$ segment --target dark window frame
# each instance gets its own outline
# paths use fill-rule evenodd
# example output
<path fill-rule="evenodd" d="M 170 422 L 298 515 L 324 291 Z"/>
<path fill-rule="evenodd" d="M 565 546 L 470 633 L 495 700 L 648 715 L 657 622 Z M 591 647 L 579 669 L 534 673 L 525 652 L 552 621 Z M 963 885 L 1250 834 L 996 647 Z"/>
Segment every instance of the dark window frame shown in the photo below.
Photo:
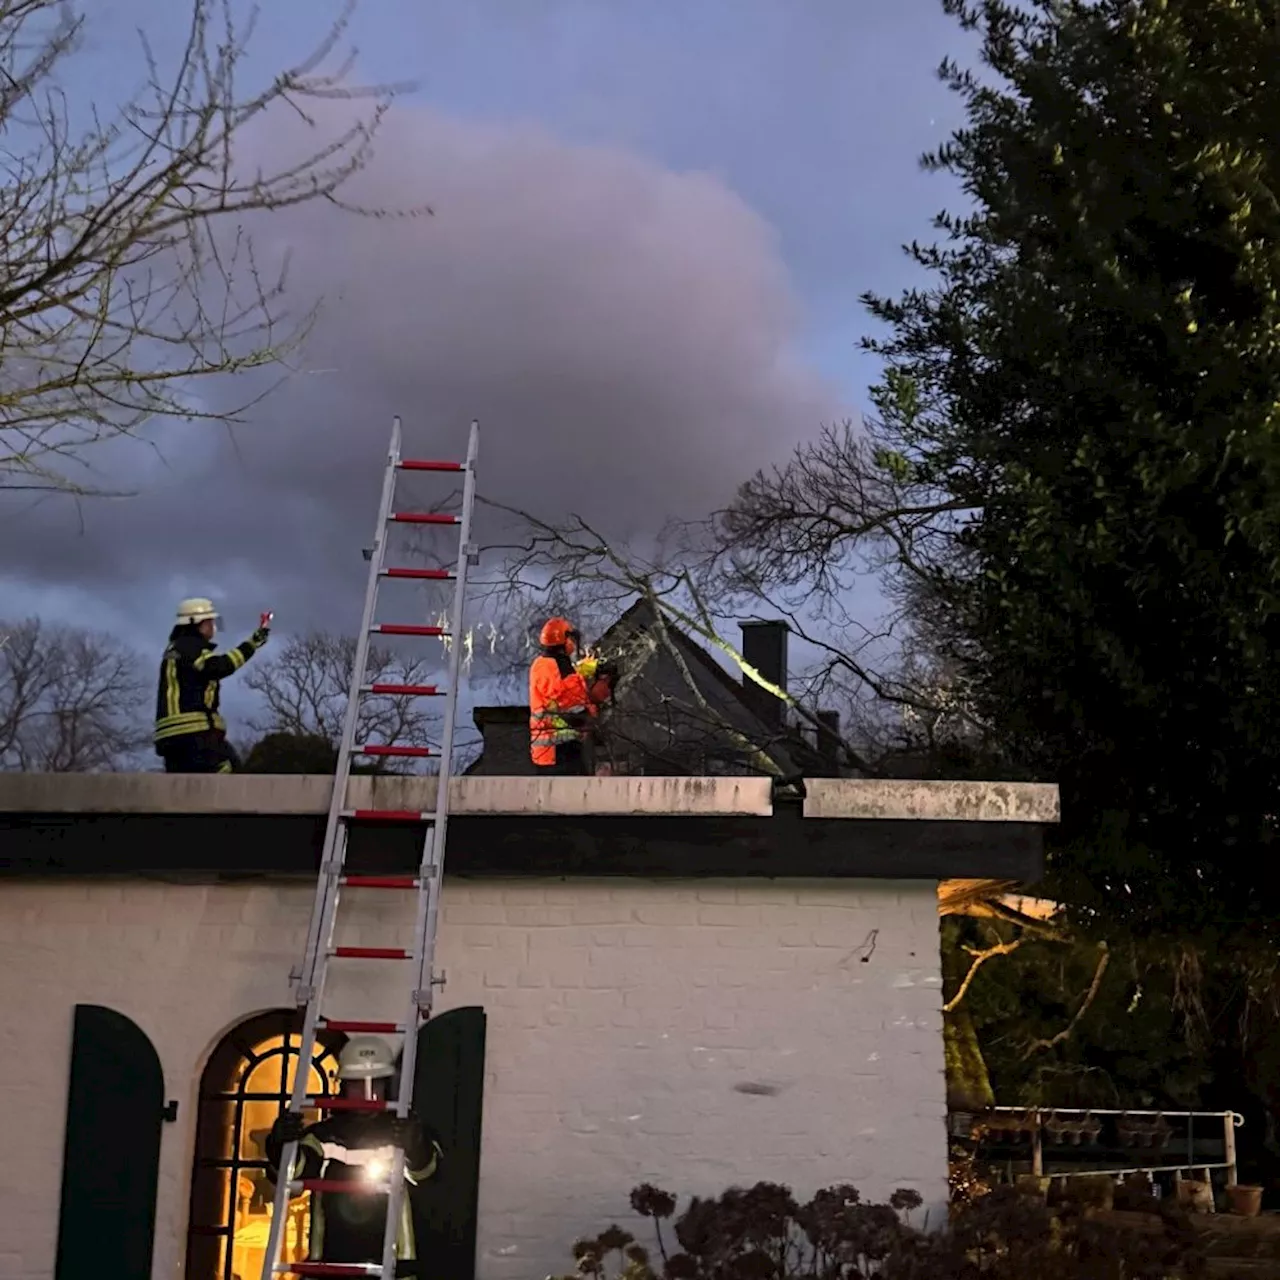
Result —
<path fill-rule="evenodd" d="M 302 1010 L 276 1009 L 250 1017 L 225 1034 L 211 1053 L 200 1078 L 188 1219 L 185 1280 L 233 1280 L 233 1251 L 230 1244 L 234 1237 L 237 1186 L 240 1172 L 267 1169 L 267 1161 L 241 1157 L 245 1103 L 276 1101 L 279 1113 L 285 1110 L 290 1096 L 284 1087 L 290 1058 L 298 1057 L 302 1026 Z M 318 1031 L 311 1064 L 320 1074 L 325 1094 L 331 1093 L 331 1076 L 346 1035 Z M 242 1085 L 261 1063 L 277 1057 L 280 1063 L 279 1086 L 276 1092 L 246 1091 Z M 231 1111 L 230 1157 L 208 1154 L 209 1148 L 226 1131 L 221 1121 L 229 1104 Z M 207 1265 L 214 1254 L 209 1241 L 226 1240 L 220 1269 Z M 277 1037 L 283 1038 L 283 1044 L 262 1053 L 255 1051 L 259 1043 Z M 223 1176 L 226 1180 L 226 1195 L 220 1194 Z"/>

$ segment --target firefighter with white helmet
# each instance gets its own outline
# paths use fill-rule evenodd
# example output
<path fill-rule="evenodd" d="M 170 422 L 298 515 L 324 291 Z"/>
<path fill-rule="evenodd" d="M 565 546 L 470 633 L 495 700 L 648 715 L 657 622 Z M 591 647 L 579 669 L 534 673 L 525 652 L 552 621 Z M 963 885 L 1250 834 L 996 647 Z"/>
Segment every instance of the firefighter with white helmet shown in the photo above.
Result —
<path fill-rule="evenodd" d="M 164 762 L 166 773 L 232 773 L 239 762 L 226 738 L 225 723 L 220 714 L 220 681 L 238 671 L 268 640 L 272 615 L 265 612 L 255 633 L 227 653 L 217 653 L 214 637 L 220 620 L 212 601 L 206 598 L 188 598 L 180 601 L 160 670 L 154 737 L 155 750 Z"/>
<path fill-rule="evenodd" d="M 266 1143 L 270 1177 L 277 1179 L 284 1146 L 291 1140 L 299 1143 L 290 1180 L 322 1178 L 330 1182 L 362 1183 L 384 1181 L 391 1167 L 396 1147 L 403 1147 L 405 1179 L 414 1186 L 436 1175 L 443 1154 L 438 1135 L 413 1112 L 402 1122 L 393 1111 L 341 1111 L 307 1128 L 298 1114 L 287 1111 L 278 1118 Z M 337 1263 L 367 1263 L 380 1261 L 386 1217 L 386 1197 L 353 1191 L 323 1191 L 312 1196 L 308 1260 Z M 395 1057 L 389 1045 L 377 1036 L 353 1036 L 341 1050 L 337 1072 L 343 1098 L 385 1103 L 388 1082 L 395 1074 Z M 397 1262 L 417 1260 L 410 1198 L 402 1195 L 397 1237 Z"/>

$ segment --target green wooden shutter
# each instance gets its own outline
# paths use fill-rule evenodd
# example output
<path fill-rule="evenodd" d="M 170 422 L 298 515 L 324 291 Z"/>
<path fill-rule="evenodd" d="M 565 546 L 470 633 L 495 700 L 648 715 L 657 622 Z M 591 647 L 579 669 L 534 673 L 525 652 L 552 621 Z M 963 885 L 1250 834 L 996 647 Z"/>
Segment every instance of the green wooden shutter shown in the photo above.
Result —
<path fill-rule="evenodd" d="M 78 1280 L 110 1276 L 112 1280 L 150 1280 L 154 1239 L 161 1133 L 164 1117 L 164 1079 L 159 1057 L 147 1035 L 127 1017 L 110 1009 L 89 1004 L 75 1007 L 55 1280 Z"/>
<path fill-rule="evenodd" d="M 413 1191 L 413 1205 L 418 1254 L 432 1280 L 474 1280 L 482 1120 L 486 1023 L 485 1011 L 478 1006 L 455 1009 L 429 1021 L 420 1031 L 412 1101 L 417 1112 L 439 1132 L 445 1154 L 438 1176 Z"/>

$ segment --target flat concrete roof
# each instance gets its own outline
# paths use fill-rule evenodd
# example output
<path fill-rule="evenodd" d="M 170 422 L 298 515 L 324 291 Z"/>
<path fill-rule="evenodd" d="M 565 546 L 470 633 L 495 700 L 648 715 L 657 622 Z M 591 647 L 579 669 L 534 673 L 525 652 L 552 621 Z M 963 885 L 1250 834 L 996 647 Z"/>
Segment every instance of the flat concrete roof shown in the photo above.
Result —
<path fill-rule="evenodd" d="M 119 813 L 323 815 L 328 812 L 333 785 L 332 775 L 175 775 L 147 774 L 0 774 L 0 813 Z M 465 776 L 450 781 L 450 812 L 459 816 L 505 815 L 636 816 L 651 814 L 695 816 L 771 816 L 773 810 L 769 778 L 702 778 L 634 777 L 608 778 Z M 351 808 L 431 811 L 435 809 L 438 779 L 424 776 L 355 775 L 350 780 L 348 799 Z"/>
<path fill-rule="evenodd" d="M 333 778 L 324 775 L 0 774 L 0 813 L 324 815 L 328 810 Z M 467 776 L 450 780 L 451 812 L 459 816 L 537 816 L 768 817 L 773 814 L 772 785 L 768 777 L 652 777 L 562 778 Z M 803 811 L 805 818 L 972 822 L 1056 823 L 1059 819 L 1058 788 L 1051 784 L 808 779 Z M 350 780 L 349 804 L 355 808 L 433 811 L 437 778 L 357 775 Z"/>
<path fill-rule="evenodd" d="M 818 778 L 805 780 L 804 817 L 832 819 L 892 819 L 926 821 L 965 821 L 1057 824 L 1060 820 L 1059 788 L 1054 784 L 961 781 L 855 780 Z"/>

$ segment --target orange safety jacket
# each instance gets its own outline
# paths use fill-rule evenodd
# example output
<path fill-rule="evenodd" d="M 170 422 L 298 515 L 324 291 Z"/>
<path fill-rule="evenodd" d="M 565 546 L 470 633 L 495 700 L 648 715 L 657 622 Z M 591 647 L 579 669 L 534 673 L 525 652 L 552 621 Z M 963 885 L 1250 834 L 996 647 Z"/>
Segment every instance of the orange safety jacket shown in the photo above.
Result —
<path fill-rule="evenodd" d="M 585 720 L 598 714 L 598 703 L 591 697 L 584 679 L 575 669 L 567 655 L 542 654 L 531 664 L 529 682 L 531 757 L 535 765 L 549 766 L 556 764 L 556 745 L 583 740 L 586 731 Z"/>

